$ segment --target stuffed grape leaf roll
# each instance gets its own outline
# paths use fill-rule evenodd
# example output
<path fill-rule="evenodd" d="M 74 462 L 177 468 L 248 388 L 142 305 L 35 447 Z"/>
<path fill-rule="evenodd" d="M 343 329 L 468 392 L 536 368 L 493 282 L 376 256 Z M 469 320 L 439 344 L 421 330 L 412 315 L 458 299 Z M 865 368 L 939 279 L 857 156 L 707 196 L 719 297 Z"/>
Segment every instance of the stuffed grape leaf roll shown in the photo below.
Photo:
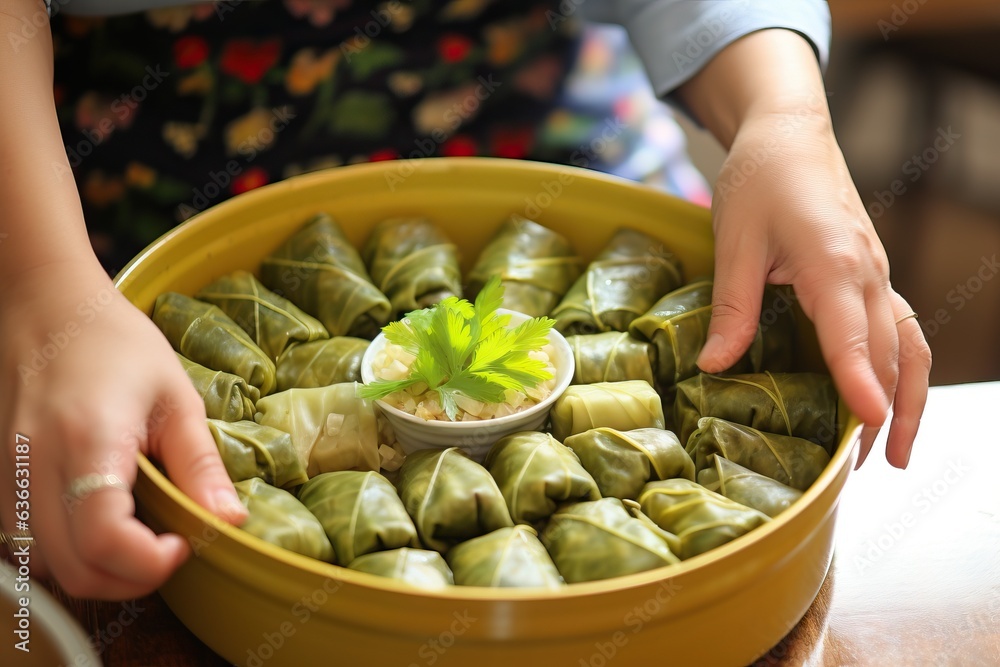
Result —
<path fill-rule="evenodd" d="M 490 450 L 484 464 L 499 486 L 514 522 L 521 524 L 533 524 L 550 516 L 562 502 L 600 499 L 601 495 L 592 477 L 584 468 L 574 452 L 547 433 L 525 431 L 506 436 L 495 443 Z"/>
<path fill-rule="evenodd" d="M 503 223 L 490 242 L 484 249 L 468 277 L 468 299 L 473 300 L 492 275 L 499 275 L 505 289 L 503 307 L 535 317 L 546 316 L 559 301 L 580 274 L 581 261 L 564 237 L 532 221 L 515 216 Z"/>
<path fill-rule="evenodd" d="M 274 390 L 276 384 L 274 363 L 235 322 L 216 306 L 173 292 L 160 294 L 155 303 L 152 318 L 176 351 L 191 361 L 212 369 L 235 374 L 259 390 L 261 396 L 265 396 Z"/>
<path fill-rule="evenodd" d="M 598 383 L 586 385 L 571 385 L 555 403 L 551 412 L 552 434 L 557 440 L 562 441 L 571 436 L 597 427 L 606 427 L 624 431 L 641 428 L 665 428 L 664 417 L 660 395 L 645 381 L 625 381 L 610 383 Z"/>
<path fill-rule="evenodd" d="M 234 482 L 257 477 L 276 487 L 290 489 L 308 481 L 305 469 L 300 461 L 290 435 L 282 431 L 250 421 L 227 422 L 219 420 L 208 419 L 208 427 L 214 438 L 227 471 Z"/>
<path fill-rule="evenodd" d="M 277 360 L 277 390 L 282 391 L 294 388 L 308 388 L 323 387 L 339 383 L 361 381 L 361 359 L 371 343 L 367 339 L 337 336 L 333 338 L 295 345 L 287 349 Z"/>
<path fill-rule="evenodd" d="M 810 441 L 790 436 L 763 432 L 748 426 L 733 423 L 722 419 L 707 417 L 698 421 L 698 428 L 687 443 L 687 450 L 695 462 L 695 469 L 699 472 L 711 466 L 713 455 L 720 456 L 800 491 L 806 490 L 824 470 L 831 458 L 824 448 Z"/>
<path fill-rule="evenodd" d="M 365 554 L 404 547 L 419 547 L 416 530 L 392 484 L 376 472 L 340 471 L 320 474 L 311 479 L 299 489 L 298 496 L 303 505 L 318 518 L 333 547 L 337 564 L 346 566 Z"/>
<path fill-rule="evenodd" d="M 514 526 L 502 494 L 493 478 L 485 468 L 470 459 L 457 447 L 441 450 L 423 450 L 408 455 L 400 469 L 398 488 L 405 508 L 413 519 L 422 543 L 425 547 L 442 552 L 463 541 L 501 528 Z"/>
<path fill-rule="evenodd" d="M 196 298 L 217 306 L 237 323 L 272 360 L 277 359 L 290 345 L 329 338 L 329 334 L 320 322 L 300 309 L 293 303 L 269 290 L 247 271 L 237 271 L 216 281 L 198 291 Z"/>
<path fill-rule="evenodd" d="M 260 391 L 240 376 L 230 373 L 210 369 L 189 360 L 182 355 L 176 354 L 183 368 L 205 405 L 207 418 L 229 421 L 252 420 L 255 410 L 254 404 L 260 397 Z"/>
<path fill-rule="evenodd" d="M 827 375 L 811 373 L 765 373 L 723 376 L 703 373 L 678 383 L 674 406 L 675 425 L 683 443 L 695 431 L 699 418 L 710 416 L 749 426 L 761 431 L 795 436 L 817 442 L 831 454 L 837 441 L 837 421 L 838 397 L 831 378 Z"/>
<path fill-rule="evenodd" d="M 300 459 L 311 478 L 319 473 L 345 470 L 378 471 L 380 467 L 380 446 L 379 427 L 373 402 L 357 397 L 357 384 L 352 382 L 317 388 L 291 389 L 273 394 L 257 402 L 255 421 L 290 434 Z"/>
<path fill-rule="evenodd" d="M 424 219 L 390 219 L 382 222 L 375 228 L 364 249 L 363 256 L 375 284 L 391 302 L 393 312 L 399 315 L 412 311 L 429 307 L 450 296 L 462 297 L 462 281 L 457 248 L 437 226 Z"/>
<path fill-rule="evenodd" d="M 444 558 L 438 552 L 404 547 L 402 548 L 366 554 L 355 559 L 348 567 L 350 569 L 396 580 L 426 590 L 443 590 L 454 584 L 453 575 Z"/>
<path fill-rule="evenodd" d="M 565 585 L 563 579 L 545 548 L 539 540 L 534 529 L 523 525 L 503 528 L 456 545 L 447 553 L 447 560 L 453 571 L 456 584 L 465 586 L 543 588 L 559 588 Z"/>
<path fill-rule="evenodd" d="M 706 341 L 712 309 L 713 281 L 704 279 L 689 284 L 664 296 L 648 312 L 631 323 L 629 330 L 634 337 L 654 343 L 658 351 L 657 379 L 662 387 L 671 388 L 679 382 L 696 375 L 700 372 L 696 365 L 697 358 Z M 772 317 L 773 321 L 766 325 L 760 324 L 748 351 L 728 372 L 733 373 L 759 372 L 763 370 L 784 371 L 791 367 L 795 332 L 795 324 L 790 307 L 779 312 L 775 309 L 762 311 L 762 315 Z M 764 295 L 768 301 L 778 293 L 772 288 L 767 288 Z"/>
<path fill-rule="evenodd" d="M 697 480 L 699 484 L 736 502 L 759 511 L 773 518 L 789 507 L 802 496 L 802 492 L 763 475 L 754 472 L 721 456 L 712 456 L 713 465 L 700 471 Z"/>
<path fill-rule="evenodd" d="M 591 384 L 601 382 L 615 382 L 633 380 L 643 380 L 651 385 L 655 384 L 656 349 L 651 343 L 635 339 L 627 333 L 609 332 L 599 334 L 568 336 L 566 339 L 574 353 L 575 367 L 573 384 Z"/>
<path fill-rule="evenodd" d="M 684 560 L 726 543 L 769 521 L 769 517 L 758 511 L 735 502 L 686 479 L 672 479 L 648 483 L 640 495 L 639 502 L 643 513 L 661 528 L 675 535 L 679 543 L 678 554 Z"/>
<path fill-rule="evenodd" d="M 390 320 L 392 309 L 390 302 L 372 282 L 358 253 L 346 238 L 337 223 L 325 214 L 318 214 L 270 256 L 264 259 L 261 265 L 261 274 L 264 284 L 319 320 L 333 336 L 356 336 L 371 339 Z"/>
<path fill-rule="evenodd" d="M 555 328 L 565 334 L 588 334 L 611 331 L 626 332 L 631 322 L 647 312 L 659 298 L 683 285 L 680 261 L 658 241 L 643 233 L 623 227 L 616 232 L 606 247 L 580 276 L 550 315 L 556 321 Z"/>
<path fill-rule="evenodd" d="M 694 464 L 674 433 L 660 428 L 646 428 L 623 431 L 601 426 L 567 438 L 564 444 L 577 454 L 582 465 L 593 477 L 602 495 L 625 499 L 635 500 L 647 482 L 678 477 L 694 480 Z"/>
<path fill-rule="evenodd" d="M 287 491 L 271 486 L 257 477 L 234 483 L 239 498 L 248 511 L 248 517 L 239 528 L 272 544 L 309 557 L 329 562 L 334 562 L 334 551 L 320 521 L 293 495 Z"/>
<path fill-rule="evenodd" d="M 541 535 L 541 539 L 565 581 L 571 583 L 600 580 L 636 573 L 679 562 L 661 534 L 630 514 L 621 501 L 615 498 L 606 498 L 599 500 L 568 505 L 554 514 Z"/>

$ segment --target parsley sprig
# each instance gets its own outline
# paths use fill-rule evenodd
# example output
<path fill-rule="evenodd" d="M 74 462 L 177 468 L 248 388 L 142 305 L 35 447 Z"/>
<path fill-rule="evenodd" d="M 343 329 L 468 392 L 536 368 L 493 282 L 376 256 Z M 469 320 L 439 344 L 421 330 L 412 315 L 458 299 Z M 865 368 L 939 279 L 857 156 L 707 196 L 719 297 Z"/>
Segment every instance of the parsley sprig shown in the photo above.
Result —
<path fill-rule="evenodd" d="M 499 278 L 493 275 L 478 295 L 474 305 L 463 299 L 449 297 L 430 308 L 410 312 L 402 320 L 391 323 L 383 328 L 387 341 L 401 347 L 416 357 L 408 378 L 396 381 L 378 380 L 361 388 L 360 397 L 376 400 L 422 382 L 439 394 L 441 404 L 450 420 L 455 420 L 459 410 L 455 397 L 462 396 L 484 403 L 502 403 L 507 389 L 523 391 L 553 377 L 543 362 L 529 357 L 529 352 L 541 349 L 548 341 L 548 335 L 555 321 L 546 317 L 532 318 L 513 328 L 508 328 L 510 315 L 497 313 L 503 302 L 504 288 Z"/>

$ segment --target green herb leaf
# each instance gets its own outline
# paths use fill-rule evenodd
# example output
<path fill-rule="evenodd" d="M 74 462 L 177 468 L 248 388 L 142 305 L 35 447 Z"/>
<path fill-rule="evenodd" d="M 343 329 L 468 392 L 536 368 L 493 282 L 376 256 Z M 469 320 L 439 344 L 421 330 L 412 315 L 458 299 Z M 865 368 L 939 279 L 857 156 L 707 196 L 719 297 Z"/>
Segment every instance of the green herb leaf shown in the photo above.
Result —
<path fill-rule="evenodd" d="M 438 393 L 442 407 L 450 419 L 456 420 L 459 410 L 457 399 L 462 396 L 484 403 L 502 403 L 507 390 L 523 391 L 553 377 L 543 362 L 530 358 L 529 353 L 544 346 L 555 321 L 548 318 L 532 318 L 512 329 L 508 328 L 510 315 L 497 313 L 503 302 L 504 286 L 498 276 L 492 276 L 472 304 L 452 296 L 429 308 L 408 313 L 404 319 L 383 328 L 388 342 L 399 346 L 416 356 L 409 378 L 399 381 L 378 381 L 361 389 L 360 395 L 366 398 L 381 398 L 421 382 Z"/>

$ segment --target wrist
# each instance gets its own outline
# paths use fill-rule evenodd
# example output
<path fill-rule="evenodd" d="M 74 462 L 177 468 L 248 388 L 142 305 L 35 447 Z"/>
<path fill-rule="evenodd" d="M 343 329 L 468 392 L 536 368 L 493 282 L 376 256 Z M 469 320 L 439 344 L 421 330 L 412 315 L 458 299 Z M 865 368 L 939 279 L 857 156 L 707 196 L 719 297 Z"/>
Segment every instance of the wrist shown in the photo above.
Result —
<path fill-rule="evenodd" d="M 801 35 L 785 29 L 768 29 L 749 34 L 731 43 L 678 91 L 681 98 L 699 121 L 728 149 L 744 127 L 780 119 L 798 118 L 803 125 L 830 120 L 821 71 L 811 46 Z"/>

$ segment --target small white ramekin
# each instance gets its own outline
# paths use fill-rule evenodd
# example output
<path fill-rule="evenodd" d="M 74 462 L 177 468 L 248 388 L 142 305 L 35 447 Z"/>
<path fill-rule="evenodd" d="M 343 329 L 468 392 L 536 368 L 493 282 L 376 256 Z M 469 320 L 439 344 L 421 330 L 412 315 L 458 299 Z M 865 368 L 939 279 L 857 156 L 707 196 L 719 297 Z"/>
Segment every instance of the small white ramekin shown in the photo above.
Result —
<path fill-rule="evenodd" d="M 427 449 L 461 448 L 475 461 L 482 463 L 491 447 L 496 441 L 510 434 L 522 431 L 542 430 L 554 403 L 560 397 L 572 381 L 575 363 L 571 348 L 562 334 L 552 328 L 549 337 L 549 343 L 552 350 L 552 363 L 556 370 L 555 385 L 550 395 L 534 406 L 511 415 L 479 421 L 455 422 L 423 419 L 392 406 L 381 400 L 375 402 L 393 428 L 397 439 L 406 453 Z M 386 345 L 385 334 L 378 334 L 364 355 L 360 366 L 363 384 L 370 384 L 376 380 L 372 368 L 375 357 Z M 530 317 L 522 313 L 502 309 L 498 312 L 511 314 L 510 326 L 516 326 Z"/>

